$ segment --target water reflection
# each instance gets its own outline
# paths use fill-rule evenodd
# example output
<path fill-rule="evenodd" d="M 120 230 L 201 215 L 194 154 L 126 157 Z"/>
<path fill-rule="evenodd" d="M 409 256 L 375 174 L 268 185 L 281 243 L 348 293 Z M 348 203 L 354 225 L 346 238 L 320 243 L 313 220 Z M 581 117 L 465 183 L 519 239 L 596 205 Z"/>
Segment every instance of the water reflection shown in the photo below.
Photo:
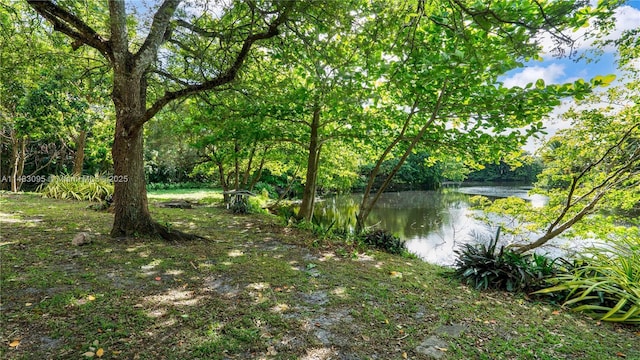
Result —
<path fill-rule="evenodd" d="M 475 239 L 474 234 L 488 234 L 492 232 L 486 225 L 473 217 L 480 211 L 470 209 L 469 198 L 473 195 L 485 195 L 493 198 L 515 196 L 530 200 L 536 205 L 544 204 L 545 198 L 538 196 L 528 196 L 526 188 L 499 186 L 474 186 L 476 187 L 446 188 L 434 191 L 410 191 L 387 193 L 383 194 L 369 216 L 366 225 L 386 229 L 406 241 L 408 249 L 426 261 L 437 264 L 450 265 L 455 261 L 454 250 L 461 244 Z M 334 226 L 352 231 L 355 227 L 355 218 L 362 195 L 352 194 L 331 197 L 317 204 L 315 213 L 320 222 L 327 224 L 335 222 Z"/>
<path fill-rule="evenodd" d="M 524 186 L 470 186 L 468 187 L 464 187 L 458 188 L 458 191 L 465 194 L 485 196 L 492 200 L 500 198 L 515 197 L 523 199 L 531 202 L 532 206 L 538 208 L 546 205 L 548 199 L 546 196 L 538 194 L 529 194 L 528 191 L 532 188 Z"/>

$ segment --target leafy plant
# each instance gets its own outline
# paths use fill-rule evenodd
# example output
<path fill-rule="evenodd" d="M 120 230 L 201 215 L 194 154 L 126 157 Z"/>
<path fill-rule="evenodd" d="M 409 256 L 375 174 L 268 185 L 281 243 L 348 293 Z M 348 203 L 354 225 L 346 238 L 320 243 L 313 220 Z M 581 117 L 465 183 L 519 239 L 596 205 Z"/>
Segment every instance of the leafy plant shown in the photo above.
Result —
<path fill-rule="evenodd" d="M 384 230 L 378 230 L 365 234 L 363 238 L 363 242 L 368 245 L 381 249 L 392 254 L 401 254 L 406 251 L 405 243 L 396 236 Z"/>
<path fill-rule="evenodd" d="M 594 247 L 588 248 L 580 265 L 573 268 L 548 280 L 554 286 L 535 292 L 539 294 L 564 294 L 564 305 L 572 307 L 574 311 L 589 313 L 601 320 L 606 321 L 640 324 L 640 242 L 637 237 L 628 236 L 617 240 L 604 248 Z"/>
<path fill-rule="evenodd" d="M 106 201 L 112 197 L 114 191 L 113 184 L 106 178 L 98 176 L 85 176 L 81 177 L 61 176 L 51 176 L 48 183 L 42 185 L 37 189 L 46 197 L 60 199 L 67 199 L 85 201 Z"/>
<path fill-rule="evenodd" d="M 497 251 L 497 245 L 500 234 L 500 228 L 498 228 L 496 236 L 481 244 L 464 244 L 461 249 L 454 250 L 458 256 L 456 260 L 454 276 L 467 284 L 471 285 L 478 289 L 485 289 L 492 288 L 513 291 L 533 289 L 539 288 L 543 280 L 557 272 L 555 265 L 556 261 L 542 255 L 534 254 L 521 255 L 502 246 Z"/>
<path fill-rule="evenodd" d="M 327 224 L 317 221 L 314 220 L 311 224 L 311 230 L 314 235 L 322 237 L 327 237 L 331 235 L 332 235 L 334 226 L 335 226 L 337 220 L 333 220 L 331 223 Z"/>

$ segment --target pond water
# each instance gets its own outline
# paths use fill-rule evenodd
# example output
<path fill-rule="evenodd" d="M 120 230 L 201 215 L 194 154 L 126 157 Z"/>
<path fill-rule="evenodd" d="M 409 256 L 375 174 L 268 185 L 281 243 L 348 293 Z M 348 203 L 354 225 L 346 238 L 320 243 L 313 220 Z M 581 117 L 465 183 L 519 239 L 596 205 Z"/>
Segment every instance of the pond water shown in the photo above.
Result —
<path fill-rule="evenodd" d="M 366 225 L 387 230 L 406 241 L 408 250 L 428 262 L 443 265 L 452 265 L 455 260 L 455 251 L 461 244 L 475 241 L 484 234 L 489 235 L 495 233 L 495 229 L 491 229 L 484 223 L 476 219 L 474 215 L 480 215 L 482 211 L 470 209 L 469 198 L 474 195 L 483 195 L 493 199 L 511 196 L 515 196 L 531 201 L 534 206 L 543 205 L 546 200 L 544 196 L 528 196 L 528 187 L 509 185 L 493 185 L 489 186 L 447 187 L 432 191 L 408 191 L 384 193 L 370 214 Z M 334 226 L 352 231 L 355 227 L 355 217 L 362 197 L 361 193 L 329 197 L 317 203 L 314 216 L 326 225 L 335 222 Z"/>

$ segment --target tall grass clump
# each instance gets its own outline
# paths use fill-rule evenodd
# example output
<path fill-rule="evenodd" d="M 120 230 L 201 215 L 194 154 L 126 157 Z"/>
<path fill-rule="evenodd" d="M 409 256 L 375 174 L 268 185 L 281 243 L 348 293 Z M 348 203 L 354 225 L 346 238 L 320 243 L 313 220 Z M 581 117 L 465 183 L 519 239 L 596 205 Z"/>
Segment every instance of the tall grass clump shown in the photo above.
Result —
<path fill-rule="evenodd" d="M 113 195 L 114 189 L 113 184 L 106 178 L 97 176 L 85 176 L 81 177 L 67 176 L 51 176 L 48 183 L 42 185 L 37 189 L 46 197 L 60 199 L 66 199 L 97 202 L 101 201 L 105 201 Z"/>
<path fill-rule="evenodd" d="M 609 243 L 604 247 L 591 247 L 585 250 L 575 267 L 548 280 L 550 287 L 536 292 L 538 294 L 559 294 L 564 295 L 564 306 L 570 307 L 575 311 L 588 313 L 600 320 L 614 322 L 640 324 L 640 238 L 632 236 L 627 236 Z"/>

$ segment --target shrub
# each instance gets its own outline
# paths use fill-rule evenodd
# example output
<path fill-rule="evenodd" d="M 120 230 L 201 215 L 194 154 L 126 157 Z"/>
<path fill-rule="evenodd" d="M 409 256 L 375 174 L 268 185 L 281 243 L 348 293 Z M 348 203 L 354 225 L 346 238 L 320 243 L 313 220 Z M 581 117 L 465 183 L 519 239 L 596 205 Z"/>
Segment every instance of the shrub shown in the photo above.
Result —
<path fill-rule="evenodd" d="M 564 298 L 564 305 L 572 307 L 574 311 L 585 312 L 589 313 L 600 320 L 607 321 L 640 324 L 640 242 L 637 237 L 628 236 L 617 240 L 602 248 L 594 247 L 588 248 L 576 266 L 548 280 L 547 283 L 554 286 L 535 292 L 539 294 L 562 294 Z"/>
<path fill-rule="evenodd" d="M 309 227 L 313 234 L 322 238 L 326 238 L 334 236 L 334 227 L 336 223 L 336 220 L 333 220 L 328 224 L 320 221 L 314 216 L 311 223 L 308 223 Z"/>
<path fill-rule="evenodd" d="M 372 246 L 393 254 L 402 254 L 406 249 L 405 243 L 397 237 L 390 233 L 384 230 L 377 230 L 366 234 L 363 238 L 363 242 L 368 245 Z"/>
<path fill-rule="evenodd" d="M 510 291 L 529 290 L 539 289 L 544 279 L 556 273 L 555 261 L 539 254 L 528 254 L 524 255 L 508 250 L 503 246 L 496 252 L 497 244 L 499 239 L 500 229 L 498 229 L 496 236 L 483 244 L 464 244 L 461 249 L 454 250 L 458 256 L 454 265 L 455 269 L 454 276 L 469 285 L 473 286 L 477 289 L 486 289 L 491 288 Z"/>
<path fill-rule="evenodd" d="M 45 197 L 61 199 L 68 199 L 86 201 L 105 201 L 112 197 L 114 191 L 113 184 L 106 178 L 97 176 L 88 176 L 79 177 L 65 176 L 51 176 L 48 183 L 41 185 L 38 189 Z"/>
<path fill-rule="evenodd" d="M 293 222 L 295 221 L 295 216 L 296 214 L 293 207 L 289 204 L 284 204 L 286 205 L 280 205 L 276 207 L 271 209 L 271 210 L 275 212 L 280 219 L 282 220 L 284 225 L 288 225 Z"/>

